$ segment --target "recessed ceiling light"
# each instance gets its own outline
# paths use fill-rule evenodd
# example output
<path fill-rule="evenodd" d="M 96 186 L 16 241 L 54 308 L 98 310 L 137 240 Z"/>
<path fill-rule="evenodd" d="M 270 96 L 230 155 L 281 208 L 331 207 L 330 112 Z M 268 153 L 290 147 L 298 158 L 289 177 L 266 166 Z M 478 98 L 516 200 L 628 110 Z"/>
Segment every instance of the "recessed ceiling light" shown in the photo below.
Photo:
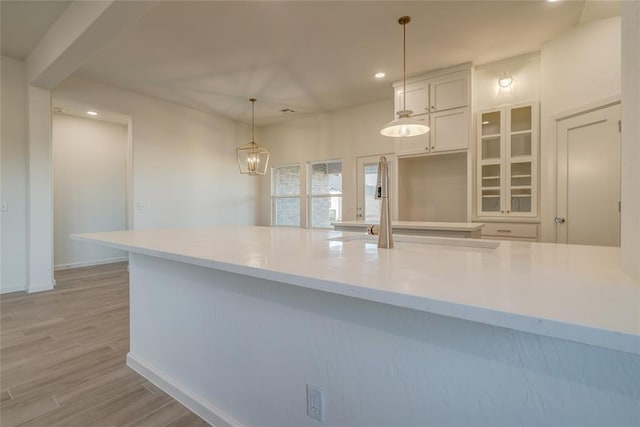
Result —
<path fill-rule="evenodd" d="M 378 72 L 374 74 L 374 77 L 378 79 L 381 79 L 385 77 L 387 75 L 383 72 Z"/>
<path fill-rule="evenodd" d="M 92 116 L 98 116 L 99 114 L 97 112 L 93 111 L 87 111 L 86 114 Z"/>
<path fill-rule="evenodd" d="M 551 3 L 556 2 L 557 2 L 560 0 L 548 0 L 548 2 L 553 2 Z"/>

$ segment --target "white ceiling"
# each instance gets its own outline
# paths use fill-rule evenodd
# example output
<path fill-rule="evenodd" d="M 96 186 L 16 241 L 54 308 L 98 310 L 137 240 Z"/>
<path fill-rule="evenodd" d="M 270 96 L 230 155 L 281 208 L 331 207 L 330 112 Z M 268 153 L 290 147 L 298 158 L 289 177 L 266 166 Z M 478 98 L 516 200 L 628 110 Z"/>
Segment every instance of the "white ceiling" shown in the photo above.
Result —
<path fill-rule="evenodd" d="M 256 97 L 256 124 L 265 125 L 306 114 L 336 110 L 388 98 L 391 94 L 391 82 L 402 78 L 402 27 L 396 22 L 401 15 L 411 15 L 412 21 L 407 27 L 407 67 L 410 75 L 467 62 L 484 63 L 540 49 L 542 44 L 578 22 L 613 13 L 610 7 L 590 7 L 585 19 L 585 1 L 475 1 L 228 1 L 160 1 L 135 24 L 110 41 L 76 72 L 76 76 L 106 83 L 216 114 L 247 122 L 251 117 L 249 97 Z M 5 1 L 2 1 L 3 54 L 5 50 Z M 374 80 L 373 73 L 382 70 L 388 74 L 384 80 Z M 281 113 L 282 108 L 292 108 L 296 113 Z M 46 9 L 44 2 L 33 2 Z"/>
<path fill-rule="evenodd" d="M 2 54 L 14 58 L 24 60 L 38 43 L 50 27 L 64 11 L 71 1 L 15 1 L 1 0 L 1 48 Z"/>

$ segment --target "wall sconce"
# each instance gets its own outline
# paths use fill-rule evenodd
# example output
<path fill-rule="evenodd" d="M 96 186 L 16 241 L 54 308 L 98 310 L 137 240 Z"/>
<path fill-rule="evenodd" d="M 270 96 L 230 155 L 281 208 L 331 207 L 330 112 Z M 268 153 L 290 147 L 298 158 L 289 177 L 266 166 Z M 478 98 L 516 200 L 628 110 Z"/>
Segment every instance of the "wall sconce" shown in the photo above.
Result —
<path fill-rule="evenodd" d="M 498 80 L 498 85 L 502 88 L 507 88 L 511 86 L 513 82 L 513 78 L 509 73 L 505 71 Z"/>

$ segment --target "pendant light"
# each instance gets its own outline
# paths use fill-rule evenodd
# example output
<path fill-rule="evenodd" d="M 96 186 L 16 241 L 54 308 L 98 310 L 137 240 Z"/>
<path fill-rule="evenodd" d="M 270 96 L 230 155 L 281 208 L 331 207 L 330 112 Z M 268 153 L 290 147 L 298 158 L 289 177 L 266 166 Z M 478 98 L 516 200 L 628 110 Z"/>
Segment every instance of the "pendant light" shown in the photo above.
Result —
<path fill-rule="evenodd" d="M 266 173 L 270 154 L 266 149 L 255 142 L 254 134 L 255 108 L 255 98 L 250 98 L 249 100 L 252 104 L 252 123 L 251 132 L 252 130 L 251 142 L 240 147 L 236 148 L 236 155 L 239 169 L 241 174 L 254 175 L 265 175 Z"/>
<path fill-rule="evenodd" d="M 399 117 L 388 123 L 385 127 L 380 130 L 380 134 L 384 136 L 395 137 L 407 137 L 421 135 L 427 133 L 430 129 L 429 127 L 411 117 L 412 111 L 406 109 L 406 25 L 410 22 L 411 18 L 408 16 L 403 16 L 397 22 L 403 26 L 403 110 L 397 113 Z"/>

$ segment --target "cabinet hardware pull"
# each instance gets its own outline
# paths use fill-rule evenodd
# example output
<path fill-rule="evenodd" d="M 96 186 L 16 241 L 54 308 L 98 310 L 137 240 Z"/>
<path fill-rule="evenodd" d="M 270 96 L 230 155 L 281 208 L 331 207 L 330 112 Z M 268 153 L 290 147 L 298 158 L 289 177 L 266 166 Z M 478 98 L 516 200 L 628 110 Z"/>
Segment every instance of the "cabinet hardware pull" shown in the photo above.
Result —
<path fill-rule="evenodd" d="M 509 233 L 512 231 L 510 230 L 502 229 L 498 229 L 497 232 L 504 232 Z"/>

